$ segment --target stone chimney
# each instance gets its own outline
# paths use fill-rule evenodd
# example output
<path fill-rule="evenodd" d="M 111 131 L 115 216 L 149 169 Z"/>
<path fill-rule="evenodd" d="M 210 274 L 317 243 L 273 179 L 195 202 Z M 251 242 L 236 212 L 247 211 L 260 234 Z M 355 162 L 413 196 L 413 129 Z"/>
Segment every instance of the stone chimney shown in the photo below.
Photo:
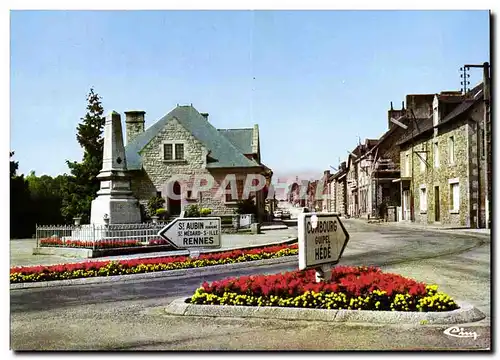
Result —
<path fill-rule="evenodd" d="M 145 128 L 145 111 L 125 111 L 126 119 L 126 140 L 127 144 L 131 142 L 136 136 L 144 132 Z"/>
<path fill-rule="evenodd" d="M 433 107 L 432 106 L 434 98 L 434 94 L 410 94 L 406 96 L 406 100 L 408 111 L 412 112 L 417 119 L 422 118 L 427 118 L 432 115 L 433 111 Z"/>
<path fill-rule="evenodd" d="M 209 114 L 210 113 L 200 113 L 200 115 L 202 115 L 208 122 Z"/>
<path fill-rule="evenodd" d="M 402 108 L 399 110 L 395 110 L 393 107 L 392 101 L 390 104 L 391 106 L 390 110 L 388 112 L 388 129 L 390 129 L 395 126 L 398 126 L 392 122 L 390 118 L 394 118 L 396 120 L 397 120 L 402 116 L 405 114 L 404 101 L 402 104 Z"/>

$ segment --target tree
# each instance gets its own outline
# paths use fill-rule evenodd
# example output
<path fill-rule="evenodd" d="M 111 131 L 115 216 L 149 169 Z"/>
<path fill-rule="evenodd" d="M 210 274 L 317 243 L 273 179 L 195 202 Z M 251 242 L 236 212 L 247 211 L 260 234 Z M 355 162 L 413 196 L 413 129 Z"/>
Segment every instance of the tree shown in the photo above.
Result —
<path fill-rule="evenodd" d="M 31 210 L 30 195 L 28 185 L 22 174 L 18 176 L 17 172 L 19 165 L 17 161 L 10 160 L 10 234 L 11 238 L 30 237 L 34 234 L 34 229 L 32 225 L 33 221 Z M 14 157 L 14 152 L 10 152 L 10 158 Z"/>
<path fill-rule="evenodd" d="M 51 224 L 60 224 L 64 222 L 64 219 L 61 212 L 62 203 L 61 188 L 62 184 L 65 180 L 63 174 L 53 178 L 47 175 L 37 177 L 34 171 L 32 171 L 26 178 L 29 187 L 33 213 L 36 224 L 48 225 Z"/>
<path fill-rule="evenodd" d="M 104 143 L 103 132 L 105 121 L 103 116 L 104 110 L 101 103 L 101 97 L 91 88 L 87 98 L 87 113 L 77 128 L 77 133 L 76 137 L 78 142 L 83 149 L 83 158 L 81 162 L 72 161 L 66 161 L 71 173 L 62 183 L 62 213 L 68 222 L 74 217 L 82 217 L 82 223 L 88 222 L 90 218 L 91 203 L 99 189 L 100 181 L 96 178 L 102 168 L 103 145 Z"/>
<path fill-rule="evenodd" d="M 253 199 L 253 197 L 250 197 L 252 198 L 241 200 L 239 200 L 237 204 L 237 209 L 236 207 L 235 212 L 238 214 L 253 214 L 257 216 L 258 210 L 256 205 Z"/>

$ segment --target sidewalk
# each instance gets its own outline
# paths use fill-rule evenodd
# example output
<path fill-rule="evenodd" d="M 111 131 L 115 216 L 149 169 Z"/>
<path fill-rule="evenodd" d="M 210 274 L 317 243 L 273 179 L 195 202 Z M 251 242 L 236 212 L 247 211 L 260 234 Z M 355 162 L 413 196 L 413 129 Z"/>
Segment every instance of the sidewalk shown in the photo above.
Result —
<path fill-rule="evenodd" d="M 111 256 L 88 259 L 82 258 L 73 258 L 51 255 L 32 255 L 33 248 L 36 246 L 36 240 L 32 239 L 25 239 L 21 240 L 10 240 L 10 267 L 19 266 L 44 265 L 49 265 L 90 261 L 103 261 L 128 259 L 149 258 L 179 255 L 187 255 L 189 251 L 183 250 L 158 252 L 152 253 L 144 253 L 129 255 Z M 245 248 L 250 247 L 272 245 L 282 243 L 289 239 L 298 237 L 296 228 L 286 228 L 288 229 L 264 230 L 262 234 L 255 235 L 247 234 L 222 234 L 221 241 L 221 248 L 208 250 L 201 252 L 214 252 Z"/>
<path fill-rule="evenodd" d="M 452 232 L 464 234 L 470 234 L 487 236 L 491 236 L 491 229 L 487 229 L 481 228 L 481 229 L 462 227 L 457 227 L 446 225 L 421 224 L 410 222 L 373 222 L 369 223 L 366 219 L 352 218 L 342 220 L 347 221 L 360 222 L 369 225 L 377 226 L 396 227 L 419 230 L 429 231 Z"/>

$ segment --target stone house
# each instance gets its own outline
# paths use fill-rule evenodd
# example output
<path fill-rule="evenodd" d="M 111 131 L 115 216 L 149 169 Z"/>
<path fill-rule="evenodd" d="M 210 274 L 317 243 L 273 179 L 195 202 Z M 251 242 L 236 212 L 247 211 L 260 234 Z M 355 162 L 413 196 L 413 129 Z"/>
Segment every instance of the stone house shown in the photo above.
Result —
<path fill-rule="evenodd" d="M 329 211 L 330 205 L 330 201 L 329 180 L 331 176 L 330 170 L 325 170 L 323 176 L 319 179 L 314 181 L 311 185 L 312 186 L 311 193 L 313 196 L 312 202 L 313 206 L 312 208 L 319 212 L 325 212 Z"/>
<path fill-rule="evenodd" d="M 347 191 L 347 184 L 346 180 L 347 170 L 346 162 L 345 161 L 340 164 L 339 168 L 336 173 L 332 174 L 329 179 L 330 199 L 330 207 L 329 211 L 337 213 L 340 215 L 345 215 L 347 210 L 347 199 L 346 195 Z"/>
<path fill-rule="evenodd" d="M 309 181 L 305 179 L 300 179 L 297 175 L 295 179 L 292 183 L 287 189 L 287 199 L 290 204 L 294 207 L 305 207 L 307 198 L 306 199 Z"/>
<path fill-rule="evenodd" d="M 432 106 L 426 117 L 410 123 L 403 139 L 399 141 L 401 168 L 401 193 L 403 213 L 403 220 L 410 220 L 418 223 L 473 227 L 486 227 L 486 192 L 484 178 L 485 150 L 483 121 L 484 117 L 483 86 L 482 82 L 466 95 L 456 92 L 443 92 L 433 96 Z"/>
<path fill-rule="evenodd" d="M 366 143 L 364 147 L 368 150 L 353 162 L 358 165 L 359 207 L 359 216 L 365 218 L 385 218 L 387 214 L 387 206 L 399 206 L 401 193 L 399 181 L 400 177 L 400 155 L 399 148 L 396 144 L 405 134 L 404 126 L 407 126 L 410 121 L 410 117 L 408 113 L 420 115 L 421 110 L 425 107 L 430 98 L 432 102 L 432 96 L 426 95 L 407 95 L 406 100 L 409 106 L 406 110 L 403 102 L 401 109 L 395 110 L 392 104 L 390 110 L 388 110 L 388 129 L 378 140 L 375 144 Z"/>
<path fill-rule="evenodd" d="M 206 113 L 200 113 L 192 106 L 178 106 L 147 129 L 145 129 L 144 111 L 126 111 L 126 132 L 127 144 L 125 148 L 128 169 L 131 175 L 131 189 L 142 206 L 146 205 L 149 199 L 155 196 L 162 196 L 166 200 L 165 207 L 170 215 L 177 215 L 189 205 L 194 204 L 211 209 L 213 215 L 233 215 L 238 200 L 242 199 L 244 185 L 248 175 L 260 174 L 265 176 L 267 185 L 271 183 L 272 171 L 261 162 L 261 156 L 258 125 L 243 129 L 218 129 L 211 124 Z M 258 207 L 258 218 L 263 219 L 265 208 L 265 194 L 268 187 L 249 193 Z M 208 180 L 202 180 L 194 187 L 195 177 L 213 179 L 213 184 L 208 184 Z M 257 185 L 251 178 L 252 185 Z M 201 191 L 196 191 L 197 186 Z"/>
<path fill-rule="evenodd" d="M 346 206 L 347 204 L 346 213 L 347 217 L 353 217 L 357 215 L 358 211 L 357 181 L 358 177 L 357 172 L 357 168 L 353 163 L 355 159 L 359 154 L 359 145 L 349 154 L 347 158 L 346 177 Z"/>
<path fill-rule="evenodd" d="M 373 155 L 367 155 L 368 153 L 372 154 L 371 152 L 379 141 L 375 139 L 366 139 L 364 144 L 359 144 L 359 149 L 358 156 L 353 159 L 352 166 L 356 167 L 356 173 L 357 177 L 356 182 L 357 187 L 354 195 L 358 197 L 356 201 L 357 205 L 357 212 L 352 216 L 359 217 L 366 217 L 371 214 L 371 185 L 372 181 L 371 174 Z"/>
<path fill-rule="evenodd" d="M 365 144 L 360 143 L 354 150 L 349 153 L 347 161 L 346 189 L 347 197 L 347 215 L 350 217 L 359 217 L 360 213 L 360 204 L 366 205 L 366 198 L 367 194 L 365 169 L 361 165 L 365 166 L 359 160 L 361 157 L 375 146 L 378 140 L 374 139 L 365 139 Z"/>

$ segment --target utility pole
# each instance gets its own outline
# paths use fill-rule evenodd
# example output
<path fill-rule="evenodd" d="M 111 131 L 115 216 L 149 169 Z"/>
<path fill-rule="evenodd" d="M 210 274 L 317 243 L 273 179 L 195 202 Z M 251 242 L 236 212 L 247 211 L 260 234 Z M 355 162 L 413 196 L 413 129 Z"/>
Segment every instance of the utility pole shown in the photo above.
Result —
<path fill-rule="evenodd" d="M 482 64 L 466 64 L 459 70 L 464 72 L 460 76 L 465 79 L 460 83 L 464 85 L 463 90 L 466 95 L 467 91 L 467 85 L 471 83 L 465 80 L 471 76 L 466 72 L 472 68 L 483 68 L 483 97 L 484 111 L 483 124 L 484 134 L 483 143 L 485 158 L 485 169 L 484 173 L 485 193 L 485 227 L 490 229 L 490 211 L 491 189 L 491 170 L 488 163 L 491 156 L 489 152 L 490 147 L 489 142 L 489 138 L 491 135 L 490 102 L 491 83 L 490 82 L 490 65 L 487 61 Z"/>

